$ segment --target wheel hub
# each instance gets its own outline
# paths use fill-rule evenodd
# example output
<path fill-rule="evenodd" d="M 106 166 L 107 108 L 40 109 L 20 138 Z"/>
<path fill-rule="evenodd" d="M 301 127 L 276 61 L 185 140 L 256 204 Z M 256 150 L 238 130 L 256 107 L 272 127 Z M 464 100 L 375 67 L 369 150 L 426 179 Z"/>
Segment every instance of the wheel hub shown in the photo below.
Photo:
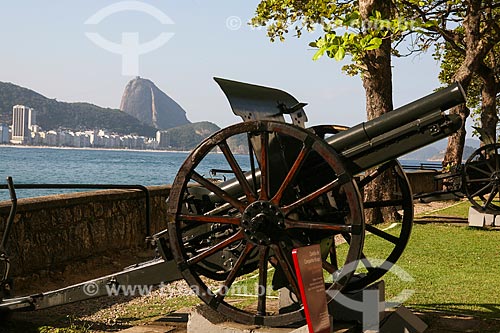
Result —
<path fill-rule="evenodd" d="M 278 239 L 279 235 L 281 235 L 285 229 L 284 216 L 278 207 L 267 201 L 255 201 L 246 208 L 242 216 L 242 220 L 241 224 L 247 239 L 256 244 L 265 245 L 269 245 Z"/>
<path fill-rule="evenodd" d="M 493 172 L 490 178 L 491 182 L 495 184 L 496 185 L 500 185 L 500 172 L 496 171 L 497 172 Z"/>

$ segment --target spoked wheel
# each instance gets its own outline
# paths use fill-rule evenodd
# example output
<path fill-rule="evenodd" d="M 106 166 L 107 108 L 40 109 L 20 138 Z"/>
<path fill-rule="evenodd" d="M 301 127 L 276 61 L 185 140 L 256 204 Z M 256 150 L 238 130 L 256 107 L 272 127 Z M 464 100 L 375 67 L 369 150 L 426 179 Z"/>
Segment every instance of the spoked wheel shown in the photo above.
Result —
<path fill-rule="evenodd" d="M 373 209 L 386 208 L 391 208 L 398 213 L 393 221 L 379 224 L 372 224 L 367 220 L 365 226 L 365 234 L 369 235 L 362 251 L 357 272 L 349 281 L 343 291 L 360 290 L 382 277 L 396 262 L 402 254 L 408 242 L 411 233 L 413 221 L 413 202 L 410 184 L 398 160 L 392 160 L 363 175 L 356 175 L 358 188 L 362 191 L 369 186 L 382 175 L 393 178 L 394 187 L 391 193 L 386 193 L 384 200 L 376 201 L 363 200 L 363 206 L 365 213 Z M 330 135 L 335 134 L 348 128 L 334 125 L 321 125 L 313 127 L 314 132 L 323 139 Z M 348 243 L 352 242 L 349 234 L 341 233 L 343 240 Z M 390 224 L 389 222 L 398 222 L 398 224 Z"/>
<path fill-rule="evenodd" d="M 303 321 L 304 315 L 291 254 L 293 248 L 321 243 L 324 273 L 331 272 L 334 265 L 327 259 L 329 252 L 335 252 L 335 247 L 329 244 L 336 234 L 348 234 L 351 240 L 346 250 L 334 255 L 339 267 L 326 293 L 330 301 L 348 282 L 353 273 L 351 269 L 342 269 L 359 258 L 363 246 L 364 228 L 362 205 L 357 186 L 331 147 L 309 131 L 283 123 L 261 121 L 242 123 L 223 129 L 201 143 L 186 159 L 174 181 L 168 203 L 168 231 L 172 253 L 185 280 L 202 300 L 211 307 L 231 319 L 242 323 L 270 326 L 283 326 Z M 220 167 L 225 167 L 234 174 L 234 179 L 220 183 L 214 182 L 204 176 L 204 166 L 214 162 L 214 157 L 219 157 Z M 296 304 L 278 312 L 276 305 L 276 289 L 287 288 Z M 252 293 L 255 298 L 244 298 Z"/>
<path fill-rule="evenodd" d="M 378 224 L 371 224 L 370 221 L 366 221 L 365 229 L 366 235 L 370 235 L 369 242 L 366 242 L 361 256 L 360 264 L 362 273 L 356 275 L 356 278 L 352 278 L 345 290 L 353 290 L 362 289 L 382 277 L 395 264 L 402 254 L 409 240 L 413 223 L 413 198 L 411 188 L 408 180 L 401 166 L 397 160 L 392 160 L 380 166 L 374 171 L 359 179 L 358 186 L 361 191 L 383 174 L 395 180 L 395 185 L 391 193 L 387 193 L 387 198 L 380 201 L 371 201 L 363 200 L 363 205 L 365 212 L 372 209 L 385 208 L 392 208 L 396 213 L 393 220 Z"/>
<path fill-rule="evenodd" d="M 469 157 L 464 166 L 462 175 L 464 191 L 468 199 L 475 208 L 484 213 L 497 214 L 500 212 L 500 202 L 499 198 L 500 186 L 500 163 L 499 144 L 490 144 L 479 148 Z"/>

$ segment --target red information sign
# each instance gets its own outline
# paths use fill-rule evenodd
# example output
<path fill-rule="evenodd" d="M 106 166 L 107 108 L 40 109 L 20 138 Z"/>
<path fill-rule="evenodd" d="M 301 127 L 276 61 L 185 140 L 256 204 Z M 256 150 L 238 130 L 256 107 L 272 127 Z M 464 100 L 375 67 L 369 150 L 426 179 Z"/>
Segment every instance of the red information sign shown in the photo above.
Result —
<path fill-rule="evenodd" d="M 297 273 L 298 282 L 307 322 L 310 333 L 328 333 L 331 331 L 327 305 L 324 279 L 323 274 L 321 253 L 319 244 L 294 249 L 292 253 L 295 269 Z"/>

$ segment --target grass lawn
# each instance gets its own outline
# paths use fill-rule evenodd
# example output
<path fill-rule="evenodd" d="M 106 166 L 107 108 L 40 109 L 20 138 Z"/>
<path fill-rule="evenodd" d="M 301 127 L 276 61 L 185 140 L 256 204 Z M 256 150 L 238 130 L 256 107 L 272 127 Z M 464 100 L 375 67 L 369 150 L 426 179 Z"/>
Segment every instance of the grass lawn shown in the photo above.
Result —
<path fill-rule="evenodd" d="M 397 274 L 388 273 L 384 276 L 388 300 L 406 289 L 414 293 L 403 303 L 409 307 L 421 311 L 443 311 L 492 318 L 500 318 L 500 295 L 498 288 L 500 277 L 500 231 L 474 229 L 467 227 L 430 224 L 422 225 L 416 224 L 407 248 L 397 264 L 402 269 L 407 272 L 413 281 L 402 281 Z M 368 247 L 381 247 L 385 246 L 377 238 L 368 236 L 366 240 Z"/>
<path fill-rule="evenodd" d="M 400 296 L 404 297 L 404 305 L 418 311 L 440 311 L 489 318 L 500 318 L 500 263 L 500 230 L 486 230 L 446 224 L 415 224 L 407 247 L 394 269 L 383 277 L 386 287 L 386 297 L 389 302 Z M 392 248 L 388 247 L 388 243 L 373 235 L 368 235 L 365 240 L 364 252 L 368 258 L 385 259 Z M 467 217 L 470 203 L 464 201 L 439 211 L 432 212 L 432 215 Z M 246 285 L 251 291 L 257 283 L 257 278 L 250 275 L 236 283 Z M 396 234 L 400 230 L 398 226 L 387 232 Z M 340 245 L 339 252 L 347 249 L 347 245 Z"/>
<path fill-rule="evenodd" d="M 486 318 L 500 318 L 500 231 L 476 229 L 463 226 L 440 224 L 415 224 L 408 246 L 399 260 L 396 267 L 384 276 L 386 291 L 386 300 L 390 301 L 399 296 L 410 295 L 404 298 L 404 305 L 414 310 L 424 312 L 448 312 L 454 314 L 462 314 Z M 169 298 L 161 297 L 151 297 L 145 301 L 126 304 L 118 313 L 114 310 L 107 314 L 106 309 L 102 310 L 104 317 L 112 317 L 119 322 L 138 324 L 177 309 L 192 306 L 200 302 L 195 296 Z M 364 253 L 370 258 L 385 259 L 390 250 L 388 243 L 373 235 L 367 235 L 365 242 Z M 94 332 L 94 327 L 83 324 L 75 317 L 75 322 L 69 325 L 63 325 L 56 328 L 50 326 L 38 327 L 38 332 L 49 333 L 81 333 Z M 433 211 L 431 215 L 467 217 L 469 202 L 462 202 L 439 211 Z M 238 279 L 234 286 L 239 288 L 238 293 L 254 290 L 258 280 L 253 273 Z M 245 304 L 255 303 L 256 299 L 239 294 L 232 296 Z M 387 232 L 398 233 L 399 225 Z M 347 245 L 340 245 L 339 250 L 347 249 Z M 273 274 L 271 269 L 267 279 L 271 279 Z"/>

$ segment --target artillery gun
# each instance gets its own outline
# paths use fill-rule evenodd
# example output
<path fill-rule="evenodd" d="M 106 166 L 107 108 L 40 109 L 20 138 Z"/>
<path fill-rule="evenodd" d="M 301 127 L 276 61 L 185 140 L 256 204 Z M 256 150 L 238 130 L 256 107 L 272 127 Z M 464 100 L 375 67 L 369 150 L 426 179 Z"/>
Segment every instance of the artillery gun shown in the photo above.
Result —
<path fill-rule="evenodd" d="M 33 310 L 105 295 L 106 285 L 156 284 L 183 278 L 203 302 L 229 318 L 242 323 L 269 326 L 285 326 L 304 320 L 304 313 L 291 256 L 292 249 L 312 244 L 320 244 L 329 302 L 340 292 L 362 289 L 383 276 L 400 257 L 409 239 L 413 217 L 412 193 L 406 177 L 396 158 L 454 133 L 461 125 L 461 117 L 444 111 L 465 101 L 464 92 L 457 83 L 377 118 L 349 128 L 333 125 L 305 128 L 306 116 L 303 103 L 281 90 L 222 79 L 215 79 L 228 98 L 234 113 L 245 121 L 223 129 L 209 137 L 190 153 L 175 178 L 168 200 L 168 220 L 163 230 L 152 237 L 161 257 L 126 269 L 121 272 L 58 290 L 16 298 L 4 297 L 0 303 L 0 310 Z M 398 212 L 400 226 L 389 232 L 365 219 L 365 213 L 373 209 L 391 209 Z M 233 178 L 227 181 L 215 182 L 200 171 L 203 166 L 210 164 L 213 154 L 223 155 L 226 164 L 220 167 L 231 173 Z M 363 191 L 380 178 L 383 173 L 392 177 L 393 188 L 379 200 L 364 199 Z M 373 234 L 390 249 L 383 254 L 383 260 L 375 262 L 364 242 L 366 232 Z M 278 290 L 289 294 L 294 302 L 286 308 L 276 309 L 274 305 Z M 249 285 L 257 287 L 253 303 L 233 301 L 234 297 L 239 297 Z M 2 286 L 8 290 L 8 255 L 1 248 L 4 267 Z M 99 291 L 90 295 L 85 289 L 91 282 Z M 15 208 L 14 204 L 8 223 L 12 223 Z"/>
<path fill-rule="evenodd" d="M 462 198 L 466 197 L 475 209 L 480 213 L 484 213 L 494 215 L 500 215 L 500 200 L 498 196 L 500 192 L 500 144 L 490 140 L 482 140 L 485 144 L 474 151 L 463 164 L 451 167 L 445 172 L 438 173 L 434 178 L 438 183 L 442 183 L 444 189 L 428 193 L 415 194 L 414 198 L 418 199 L 425 202 L 431 201 L 446 200 L 452 198 Z M 482 129 L 476 128 L 480 133 Z M 480 139 L 484 139 L 483 134 Z"/>

